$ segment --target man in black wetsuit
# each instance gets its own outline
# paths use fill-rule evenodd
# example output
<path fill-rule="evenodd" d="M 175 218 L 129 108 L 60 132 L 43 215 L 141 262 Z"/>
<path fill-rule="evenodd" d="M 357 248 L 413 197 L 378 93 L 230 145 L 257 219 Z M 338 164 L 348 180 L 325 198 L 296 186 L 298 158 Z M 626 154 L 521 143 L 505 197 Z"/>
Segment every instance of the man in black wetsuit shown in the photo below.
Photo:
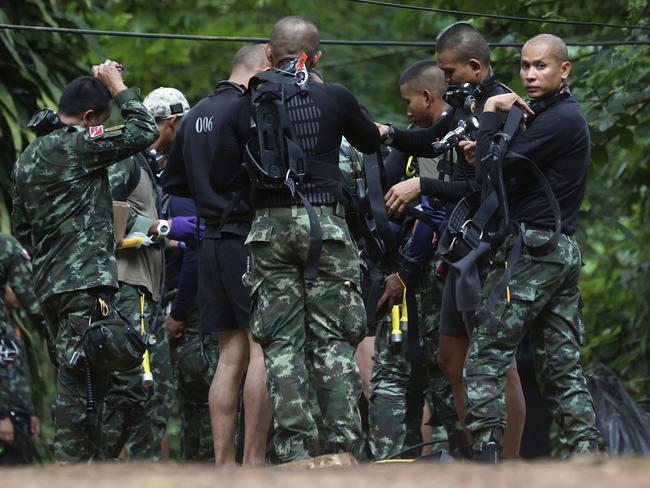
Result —
<path fill-rule="evenodd" d="M 215 460 L 218 465 L 235 464 L 235 428 L 240 386 L 244 379 L 245 431 L 243 463 L 247 465 L 259 465 L 265 462 L 267 430 L 270 423 L 270 402 L 266 388 L 264 361 L 260 346 L 252 341 L 249 326 L 250 298 L 240 279 L 245 272 L 247 255 L 244 243 L 249 231 L 253 215 L 247 190 L 234 184 L 227 192 L 215 192 L 210 185 L 209 172 L 212 164 L 219 168 L 222 163 L 216 148 L 226 112 L 241 101 L 250 77 L 269 67 L 264 45 L 250 45 L 242 48 L 235 54 L 230 80 L 220 82 L 215 91 L 198 103 L 185 117 L 169 159 L 164 178 L 164 189 L 166 193 L 194 198 L 200 217 L 206 220 L 206 230 L 199 251 L 199 323 L 203 333 L 217 333 L 219 344 L 219 362 L 210 390 L 209 402 L 212 421 Z"/>
<path fill-rule="evenodd" d="M 507 93 L 508 89 L 496 81 L 492 73 L 489 47 L 483 36 L 468 23 L 455 23 L 441 33 L 436 42 L 436 55 L 438 66 L 442 70 L 449 85 L 473 84 L 475 88 L 472 93 L 477 103 L 476 114 L 482 113 L 487 97 Z M 445 282 L 442 302 L 438 361 L 451 386 L 459 418 L 463 419 L 465 415 L 465 402 L 463 384 L 463 364 L 468 350 L 471 333 L 471 324 L 468 319 L 472 316 L 479 299 L 480 286 L 473 288 L 458 286 L 458 272 L 451 267 Z M 422 194 L 450 203 L 449 210 L 461 199 L 480 188 L 475 179 L 476 173 L 473 159 L 474 143 L 461 141 L 458 157 L 451 170 L 450 181 L 423 177 L 408 179 L 393 186 L 385 196 L 388 215 L 400 215 L 410 203 L 418 200 Z M 459 120 L 467 115 L 463 107 L 451 107 L 444 116 L 428 128 L 416 130 L 402 130 L 380 125 L 380 133 L 391 146 L 412 155 L 428 157 L 437 156 L 431 145 L 457 126 Z M 504 457 L 518 457 L 524 419 L 524 400 L 514 361 L 508 373 L 508 428 L 504 441 Z M 487 270 L 487 256 L 479 263 L 484 275 Z"/>
<path fill-rule="evenodd" d="M 479 310 L 483 319 L 476 329 L 465 365 L 468 407 L 465 425 L 473 436 L 475 459 L 494 463 L 499 457 L 502 432 L 506 424 L 503 394 L 506 372 L 522 336 L 528 331 L 535 360 L 536 372 L 543 396 L 562 432 L 562 438 L 573 454 L 597 452 L 600 435 L 596 427 L 592 399 L 580 366 L 580 349 L 585 340 L 579 288 L 581 255 L 574 235 L 578 211 L 585 193 L 590 154 L 589 130 L 576 99 L 570 95 L 566 84 L 571 68 L 565 43 L 555 35 L 541 34 L 527 41 L 522 48 L 520 74 L 525 89 L 532 100 L 530 107 L 514 93 L 488 98 L 481 119 L 477 142 L 477 154 L 482 161 L 488 152 L 494 135 L 501 130 L 502 124 L 498 112 L 508 112 L 514 103 L 524 109 L 530 119 L 527 130 L 515 135 L 509 146 L 510 152 L 530 159 L 542 172 L 559 207 L 561 230 L 558 243 L 549 250 L 533 252 L 554 235 L 555 215 L 541 179 L 535 177 L 522 159 L 504 162 L 504 176 L 512 179 L 507 188 L 511 220 L 520 230 L 507 238 L 496 251 L 485 284 Z M 506 264 L 512 275 L 504 291 L 500 282 Z M 487 305 L 493 297 L 497 297 L 494 307 Z M 524 252 L 514 252 L 521 244 Z"/>
<path fill-rule="evenodd" d="M 266 53 L 274 68 L 267 78 L 259 77 L 261 89 L 272 91 L 284 87 L 292 93 L 282 108 L 295 139 L 291 138 L 304 156 L 305 175 L 297 184 L 316 215 L 317 226 L 310 224 L 308 206 L 295 199 L 288 188 L 260 189 L 258 181 L 253 182 L 252 199 L 255 216 L 248 239 L 252 265 L 252 303 L 251 332 L 263 348 L 274 415 L 276 457 L 282 462 L 302 459 L 324 452 L 349 452 L 360 458 L 363 448 L 360 418 L 357 405 L 361 391 L 361 379 L 354 358 L 355 345 L 365 336 L 366 318 L 360 290 L 360 273 L 357 249 L 343 217 L 343 194 L 338 169 L 338 154 L 342 136 L 364 153 L 377 151 L 380 141 L 378 129 L 363 113 L 355 97 L 341 84 L 309 83 L 308 72 L 320 59 L 318 30 L 312 22 L 299 17 L 285 17 L 274 26 Z M 251 99 L 243 96 L 226 114 L 217 149 L 222 158 L 212 167 L 211 182 L 216 191 L 226 191 L 248 176 L 240 170 L 247 144 L 251 138 Z M 308 406 L 309 385 L 307 359 L 313 364 L 314 387 L 322 415 L 323 431 L 318 432 L 317 423 Z M 312 230 L 319 227 L 322 232 L 322 248 L 316 264 L 312 258 Z M 289 166 L 287 161 L 275 159 L 277 166 Z M 309 345 L 309 359 L 305 351 L 306 341 Z"/>

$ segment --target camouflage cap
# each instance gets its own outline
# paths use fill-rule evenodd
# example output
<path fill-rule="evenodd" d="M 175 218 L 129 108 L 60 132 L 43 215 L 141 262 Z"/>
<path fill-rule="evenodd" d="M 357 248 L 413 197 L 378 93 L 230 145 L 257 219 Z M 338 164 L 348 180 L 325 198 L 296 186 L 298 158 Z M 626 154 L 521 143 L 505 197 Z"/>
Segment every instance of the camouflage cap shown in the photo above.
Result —
<path fill-rule="evenodd" d="M 177 115 L 182 115 L 186 113 L 190 110 L 190 106 L 184 95 L 177 89 L 169 87 L 159 87 L 146 96 L 143 103 L 153 117 L 157 120 L 165 119 Z"/>

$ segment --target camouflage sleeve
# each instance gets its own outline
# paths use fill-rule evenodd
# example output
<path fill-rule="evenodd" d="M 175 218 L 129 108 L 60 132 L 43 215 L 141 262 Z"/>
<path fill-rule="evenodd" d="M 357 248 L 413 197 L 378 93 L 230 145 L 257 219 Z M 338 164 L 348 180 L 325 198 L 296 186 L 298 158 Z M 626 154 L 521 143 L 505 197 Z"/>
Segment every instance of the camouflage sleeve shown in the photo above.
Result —
<path fill-rule="evenodd" d="M 6 417 L 9 411 L 9 389 L 8 372 L 6 367 L 0 362 L 0 419 Z"/>
<path fill-rule="evenodd" d="M 13 375 L 9 376 L 9 394 L 8 403 L 11 411 L 19 412 L 30 415 L 36 415 L 33 394 L 31 372 L 29 365 L 28 353 L 23 335 L 18 333 L 19 330 L 16 324 L 10 323 L 14 331 L 9 331 L 9 337 L 18 348 L 18 352 L 15 356 L 13 366 Z"/>
<path fill-rule="evenodd" d="M 3 245 L 8 249 L 6 254 L 9 258 L 8 269 L 7 282 L 12 288 L 22 307 L 28 311 L 31 315 L 36 315 L 40 313 L 39 303 L 34 294 L 33 277 L 32 273 L 31 258 L 29 254 L 14 237 L 7 235 Z"/>
<path fill-rule="evenodd" d="M 138 98 L 139 92 L 138 88 L 130 88 L 117 94 L 113 102 L 120 107 L 124 125 L 105 130 L 101 128 L 93 127 L 78 133 L 76 140 L 75 154 L 79 160 L 79 164 L 91 170 L 105 167 L 122 160 L 148 147 L 158 138 L 159 132 L 155 121 L 148 111 Z"/>
<path fill-rule="evenodd" d="M 132 177 L 132 173 L 137 169 L 133 158 L 130 157 L 113 165 L 109 166 L 108 170 L 109 182 L 111 189 L 113 200 L 127 202 L 129 194 L 129 182 Z M 137 218 L 137 215 L 131 207 L 127 218 L 126 235 L 131 233 Z"/>
<path fill-rule="evenodd" d="M 9 412 L 9 380 L 8 371 L 0 355 L 0 419 L 6 417 Z M 4 347 L 4 342 L 6 339 L 6 332 L 4 326 L 0 325 L 0 347 Z"/>
<path fill-rule="evenodd" d="M 14 234 L 21 243 L 26 248 L 31 252 L 33 243 L 32 242 L 31 226 L 28 219 L 25 207 L 19 192 L 14 190 L 17 188 L 12 183 L 12 207 L 11 220 Z"/>

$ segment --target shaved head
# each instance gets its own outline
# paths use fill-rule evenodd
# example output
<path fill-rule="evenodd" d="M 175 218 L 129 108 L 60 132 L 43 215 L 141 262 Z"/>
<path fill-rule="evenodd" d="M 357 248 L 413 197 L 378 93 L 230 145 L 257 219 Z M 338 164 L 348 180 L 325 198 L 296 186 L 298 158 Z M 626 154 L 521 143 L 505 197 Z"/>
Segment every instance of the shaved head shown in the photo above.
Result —
<path fill-rule="evenodd" d="M 232 70 L 241 70 L 252 71 L 259 70 L 260 68 L 269 66 L 269 62 L 266 55 L 266 44 L 254 44 L 245 46 L 239 49 L 233 57 Z"/>
<path fill-rule="evenodd" d="M 436 41 L 436 52 L 439 54 L 445 51 L 453 52 L 456 60 L 461 63 L 467 63 L 472 59 L 477 59 L 486 66 L 490 66 L 490 53 L 489 46 L 486 40 L 476 29 L 466 22 L 458 22 L 448 27 L 441 33 Z"/>
<path fill-rule="evenodd" d="M 548 47 L 549 52 L 556 61 L 560 64 L 569 61 L 567 46 L 562 39 L 554 35 L 543 33 L 545 34 L 540 34 L 530 39 L 524 44 L 523 48 L 530 46 L 544 45 Z"/>
<path fill-rule="evenodd" d="M 434 61 L 430 60 L 422 60 L 412 65 L 405 70 L 399 81 L 399 85 L 407 84 L 416 91 L 421 91 L 428 90 L 441 99 L 448 87 L 444 78 L 444 74 Z"/>
<path fill-rule="evenodd" d="M 318 29 L 314 23 L 302 17 L 294 16 L 290 16 L 280 19 L 273 28 L 269 44 L 270 45 L 273 62 L 276 65 L 284 59 L 299 57 L 303 51 L 308 55 L 310 63 L 319 51 L 320 36 Z"/>

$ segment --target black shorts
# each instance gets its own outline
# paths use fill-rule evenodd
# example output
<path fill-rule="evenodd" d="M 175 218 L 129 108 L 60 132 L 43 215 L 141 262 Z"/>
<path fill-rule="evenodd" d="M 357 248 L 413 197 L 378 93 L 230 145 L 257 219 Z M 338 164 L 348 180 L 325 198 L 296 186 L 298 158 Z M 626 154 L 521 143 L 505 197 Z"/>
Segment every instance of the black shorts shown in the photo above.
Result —
<path fill-rule="evenodd" d="M 250 302 L 249 289 L 242 284 L 242 276 L 246 270 L 246 262 L 248 253 L 245 243 L 246 237 L 225 233 L 220 238 L 204 238 L 201 243 L 199 251 L 199 325 L 201 330 L 206 333 L 221 332 L 249 328 Z"/>
<path fill-rule="evenodd" d="M 468 320 L 471 313 L 467 312 L 460 312 L 457 310 L 456 293 L 456 273 L 450 269 L 445 280 L 442 297 L 440 325 L 439 333 L 442 335 L 457 337 L 471 337 L 471 331 L 470 321 L 463 318 L 466 316 Z"/>

